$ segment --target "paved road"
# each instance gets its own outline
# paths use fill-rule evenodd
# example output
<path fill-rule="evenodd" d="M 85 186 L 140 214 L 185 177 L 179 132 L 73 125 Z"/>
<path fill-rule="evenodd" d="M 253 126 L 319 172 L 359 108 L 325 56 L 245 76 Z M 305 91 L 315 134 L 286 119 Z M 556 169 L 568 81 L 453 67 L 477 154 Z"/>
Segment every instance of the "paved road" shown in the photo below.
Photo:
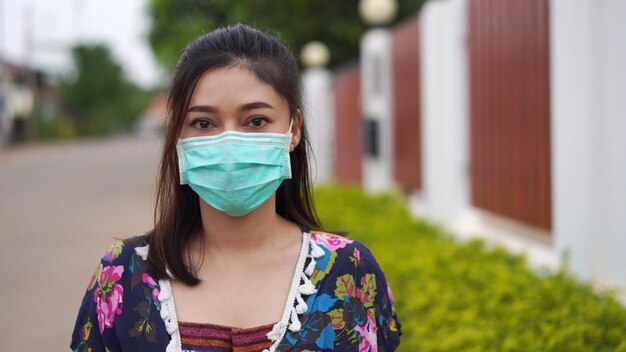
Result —
<path fill-rule="evenodd" d="M 160 145 L 158 140 L 144 137 L 119 137 L 114 139 L 22 147 L 9 150 L 0 149 L 0 297 L 1 301 L 0 334 L 0 351 L 67 351 L 70 337 L 77 311 L 89 279 L 100 257 L 117 238 L 123 238 L 149 230 L 152 222 L 154 182 Z"/>

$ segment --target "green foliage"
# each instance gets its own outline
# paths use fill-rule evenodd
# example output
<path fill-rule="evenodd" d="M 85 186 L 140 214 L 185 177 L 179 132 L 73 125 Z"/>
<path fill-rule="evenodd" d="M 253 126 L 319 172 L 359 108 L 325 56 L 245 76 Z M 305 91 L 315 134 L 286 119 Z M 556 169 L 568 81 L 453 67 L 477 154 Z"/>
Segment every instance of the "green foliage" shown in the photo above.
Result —
<path fill-rule="evenodd" d="M 38 132 L 38 137 L 44 139 L 55 139 L 68 140 L 72 139 L 76 137 L 76 129 L 74 123 L 72 119 L 66 116 L 57 116 L 47 119 L 39 119 L 38 124 L 39 131 Z"/>
<path fill-rule="evenodd" d="M 149 11 L 152 21 L 149 39 L 158 60 L 167 68 L 172 69 L 175 65 L 185 46 L 197 36 L 221 26 L 239 23 L 245 23 L 264 30 L 270 30 L 279 34 L 282 41 L 297 52 L 309 41 L 319 40 L 328 45 L 331 53 L 331 65 L 348 61 L 358 56 L 359 40 L 366 27 L 358 16 L 358 0 L 340 1 L 303 0 L 296 1 L 290 0 L 259 1 L 247 0 L 232 1 L 228 0 L 150 0 Z M 398 21 L 416 14 L 424 0 L 400 0 Z"/>
<path fill-rule="evenodd" d="M 595 293 L 589 285 L 579 282 L 563 271 L 556 273 L 543 272 L 537 273 L 529 269 L 523 257 L 509 254 L 502 248 L 488 248 L 483 242 L 476 240 L 461 244 L 432 225 L 412 218 L 407 210 L 403 196 L 399 194 L 367 195 L 356 187 L 323 186 L 316 189 L 315 193 L 319 215 L 328 230 L 348 230 L 350 237 L 360 240 L 372 250 L 388 278 L 394 292 L 397 311 L 403 328 L 400 351 L 626 351 L 626 311 L 609 292 Z"/>
<path fill-rule="evenodd" d="M 91 136 L 108 134 L 120 131 L 127 131 L 131 129 L 148 103 L 149 95 L 132 83 L 126 80 L 120 65 L 115 62 L 107 48 L 101 45 L 78 45 L 72 51 L 77 71 L 74 79 L 64 82 L 61 87 L 64 107 L 71 117 L 77 134 Z"/>

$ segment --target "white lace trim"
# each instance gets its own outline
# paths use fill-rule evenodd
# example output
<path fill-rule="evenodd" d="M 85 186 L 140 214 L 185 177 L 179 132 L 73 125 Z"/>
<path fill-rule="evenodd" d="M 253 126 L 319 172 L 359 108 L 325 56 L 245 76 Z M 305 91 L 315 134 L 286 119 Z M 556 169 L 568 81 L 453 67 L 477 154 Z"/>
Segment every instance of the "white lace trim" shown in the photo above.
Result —
<path fill-rule="evenodd" d="M 166 348 L 166 352 L 178 352 L 182 350 L 180 334 L 179 332 L 177 316 L 172 292 L 170 282 L 169 280 L 159 280 L 160 292 L 158 298 L 161 303 L 160 315 L 165 324 L 166 329 L 171 338 L 169 343 Z"/>
<path fill-rule="evenodd" d="M 274 352 L 288 329 L 293 332 L 298 332 L 301 328 L 301 323 L 298 316 L 307 312 L 308 307 L 302 295 L 311 295 L 317 292 L 310 279 L 316 265 L 316 259 L 324 255 L 324 251 L 312 240 L 310 233 L 303 233 L 302 245 L 294 273 L 291 286 L 281 320 L 274 325 L 271 332 L 267 333 L 267 338 L 274 343 L 263 352 Z M 164 322 L 167 331 L 171 339 L 165 352 L 178 352 L 182 351 L 181 341 L 173 295 L 171 287 L 170 280 L 159 280 L 160 291 L 158 298 L 161 303 L 160 315 Z M 149 245 L 135 248 L 135 252 L 144 260 L 147 260 Z M 305 270 L 304 266 L 307 258 L 311 259 Z M 171 276 L 168 270 L 167 274 Z"/>

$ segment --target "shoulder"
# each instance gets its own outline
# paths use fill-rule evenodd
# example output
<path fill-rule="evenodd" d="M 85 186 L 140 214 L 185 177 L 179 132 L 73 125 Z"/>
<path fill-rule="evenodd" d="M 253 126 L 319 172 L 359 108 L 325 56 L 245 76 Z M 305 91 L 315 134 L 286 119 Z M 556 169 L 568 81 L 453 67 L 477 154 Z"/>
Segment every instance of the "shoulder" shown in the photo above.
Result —
<path fill-rule="evenodd" d="M 96 352 L 107 348 L 112 351 L 118 350 L 115 346 L 138 346 L 144 344 L 151 346 L 162 345 L 168 336 L 159 315 L 160 305 L 158 299 L 159 285 L 150 275 L 147 269 L 143 253 L 147 254 L 148 236 L 142 235 L 115 242 L 104 254 L 100 260 L 89 283 L 80 308 L 71 342 L 72 348 L 81 350 L 91 348 Z"/>
<path fill-rule="evenodd" d="M 101 258 L 88 287 L 88 291 L 94 290 L 94 302 L 98 305 L 109 304 L 115 300 L 120 307 L 117 314 L 121 314 L 125 309 L 121 309 L 123 305 L 132 302 L 131 298 L 137 289 L 140 288 L 140 284 L 147 284 L 151 288 L 156 287 L 156 282 L 150 278 L 146 270 L 147 269 L 143 254 L 147 252 L 148 237 L 144 235 L 140 235 L 117 241 L 107 250 Z M 118 292 L 114 297 L 110 295 L 112 291 Z M 142 295 L 140 291 L 137 298 L 141 299 Z M 110 316 L 111 320 L 116 316 Z"/>
<path fill-rule="evenodd" d="M 395 351 L 399 342 L 400 327 L 393 305 L 393 299 L 384 274 L 369 249 L 357 240 L 333 234 L 318 232 L 311 232 L 311 248 L 314 266 L 310 279 L 317 291 L 307 299 L 308 310 L 303 319 L 303 332 L 298 334 L 287 333 L 287 340 L 294 345 L 312 350 L 360 350 Z"/>
<path fill-rule="evenodd" d="M 147 249 L 148 241 L 148 235 L 139 235 L 120 240 L 112 244 L 110 248 L 105 252 L 101 259 L 101 264 L 116 265 L 127 265 L 130 258 L 138 253 L 142 253 L 143 248 Z"/>
<path fill-rule="evenodd" d="M 324 253 L 315 259 L 315 269 L 311 276 L 311 282 L 319 288 L 325 283 L 328 285 L 334 285 L 336 280 L 348 274 L 355 277 L 360 280 L 366 275 L 374 277 L 379 276 L 384 278 L 384 275 L 371 251 L 362 243 L 357 240 L 334 234 L 322 232 L 311 232 L 311 242 Z"/>
<path fill-rule="evenodd" d="M 313 242 L 324 251 L 324 255 L 317 262 L 322 264 L 327 260 L 333 265 L 337 265 L 342 266 L 347 264 L 351 264 L 355 266 L 359 266 L 364 265 L 370 267 L 372 266 L 378 270 L 378 265 L 372 253 L 364 244 L 357 240 L 335 234 L 323 232 L 311 232 L 311 241 Z"/>
<path fill-rule="evenodd" d="M 86 292 L 95 291 L 95 297 L 102 292 L 108 291 L 111 287 L 119 291 L 120 304 L 125 287 L 127 290 L 131 282 L 130 277 L 135 273 L 142 271 L 136 269 L 144 269 L 145 265 L 141 257 L 137 252 L 144 248 L 147 250 L 147 237 L 143 235 L 131 237 L 123 240 L 119 240 L 111 245 L 101 258 L 91 278 Z"/>
<path fill-rule="evenodd" d="M 129 275 L 139 271 L 144 271 L 145 267 L 144 259 L 148 249 L 148 237 L 145 235 L 139 235 L 120 240 L 112 244 L 110 248 L 106 251 L 102 257 L 94 275 L 92 282 L 96 280 L 115 280 L 119 284 L 124 286 L 130 284 L 130 282 L 122 279 L 128 277 Z"/>

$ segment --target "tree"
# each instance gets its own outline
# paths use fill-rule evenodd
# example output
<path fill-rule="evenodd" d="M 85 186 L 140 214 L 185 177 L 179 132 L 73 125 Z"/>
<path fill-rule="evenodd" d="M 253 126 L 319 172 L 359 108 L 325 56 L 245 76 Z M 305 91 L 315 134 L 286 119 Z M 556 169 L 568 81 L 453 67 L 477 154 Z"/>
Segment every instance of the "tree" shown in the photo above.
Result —
<path fill-rule="evenodd" d="M 153 20 L 149 35 L 149 40 L 159 62 L 169 69 L 174 67 L 185 46 L 196 37 L 220 26 L 243 23 L 278 34 L 282 40 L 296 53 L 310 40 L 319 40 L 327 44 L 331 52 L 331 65 L 335 65 L 357 58 L 360 38 L 367 26 L 360 20 L 358 13 L 358 0 L 343 0 L 339 1 L 323 0 L 237 0 L 150 0 L 148 11 Z M 417 13 L 424 0 L 403 0 L 399 2 L 399 15 L 396 21 L 400 21 Z"/>
<path fill-rule="evenodd" d="M 79 135 L 101 135 L 121 131 L 126 131 L 131 129 L 147 103 L 148 95 L 135 85 L 126 80 L 121 66 L 114 61 L 107 47 L 100 45 L 78 45 L 72 49 L 76 72 L 73 78 L 63 83 L 61 87 L 64 107 L 72 118 Z"/>

